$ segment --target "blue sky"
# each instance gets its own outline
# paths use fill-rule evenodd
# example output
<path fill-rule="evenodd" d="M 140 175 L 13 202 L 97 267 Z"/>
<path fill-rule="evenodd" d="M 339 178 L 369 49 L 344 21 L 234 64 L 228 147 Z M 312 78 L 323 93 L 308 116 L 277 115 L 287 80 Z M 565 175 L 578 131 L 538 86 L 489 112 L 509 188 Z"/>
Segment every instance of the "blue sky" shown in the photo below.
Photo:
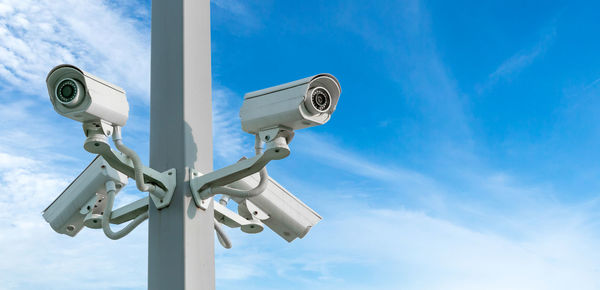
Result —
<path fill-rule="evenodd" d="M 238 115 L 244 93 L 324 72 L 334 73 L 342 85 L 342 95 L 335 115 L 327 125 L 297 131 L 289 158 L 269 164 L 270 174 L 325 218 L 305 238 L 289 244 L 268 230 L 253 236 L 229 229 L 234 249 L 216 248 L 217 289 L 519 289 L 600 289 L 600 216 L 599 183 L 600 107 L 600 49 L 598 3 L 579 1 L 494 1 L 238 1 L 214 0 L 211 6 L 215 168 L 222 167 L 252 153 L 253 138 L 241 130 Z M 146 289 L 147 222 L 121 241 L 107 240 L 100 231 L 84 230 L 75 239 L 54 233 L 39 214 L 94 157 L 84 151 L 81 124 L 56 115 L 48 100 L 44 78 L 53 65 L 71 62 L 126 89 L 131 109 L 128 124 L 123 130 L 124 140 L 148 160 L 150 29 L 150 1 L 66 1 L 0 0 L 0 257 L 0 289 Z M 130 184 L 117 198 L 117 206 L 143 196 Z"/>

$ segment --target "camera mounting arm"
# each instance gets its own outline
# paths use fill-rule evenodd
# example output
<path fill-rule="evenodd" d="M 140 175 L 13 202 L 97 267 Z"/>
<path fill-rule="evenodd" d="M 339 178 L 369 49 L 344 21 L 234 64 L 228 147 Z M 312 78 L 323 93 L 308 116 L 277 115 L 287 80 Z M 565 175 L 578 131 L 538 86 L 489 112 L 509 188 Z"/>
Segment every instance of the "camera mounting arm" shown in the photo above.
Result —
<path fill-rule="evenodd" d="M 131 220 L 133 220 L 137 217 L 147 212 L 149 207 L 149 197 L 146 196 L 140 199 L 123 206 L 117 209 L 112 210 L 110 217 L 110 224 L 122 224 Z"/>
<path fill-rule="evenodd" d="M 140 224 L 147 219 L 148 219 L 149 215 L 147 210 L 134 218 L 133 221 L 119 231 L 115 232 L 110 228 L 110 221 L 112 214 L 112 209 L 115 197 L 116 188 L 115 187 L 115 183 L 112 181 L 107 181 L 106 184 L 107 196 L 108 194 L 106 207 L 102 219 L 102 228 L 106 236 L 111 239 L 116 240 L 122 238 L 128 234 Z"/>
<path fill-rule="evenodd" d="M 109 164 L 113 168 L 131 178 L 135 179 L 139 189 L 142 191 L 148 191 L 156 206 L 159 210 L 169 205 L 176 185 L 176 169 L 170 169 L 162 173 L 143 165 L 135 153 L 131 150 L 123 145 L 120 140 L 120 127 L 114 126 L 113 138 L 117 146 L 121 150 L 125 149 L 124 153 L 113 150 L 107 140 L 107 136 L 111 136 L 110 127 L 106 126 L 100 122 L 87 122 L 83 125 L 87 138 L 83 146 L 88 152 L 101 155 Z"/>
<path fill-rule="evenodd" d="M 242 160 L 234 164 L 206 174 L 202 175 L 194 169 L 190 169 L 191 178 L 190 181 L 191 192 L 197 207 L 206 210 L 208 206 L 209 199 L 216 194 L 222 194 L 243 197 L 241 196 L 250 197 L 260 194 L 266 188 L 266 184 L 268 177 L 265 167 L 271 160 L 279 160 L 287 157 L 290 153 L 288 143 L 294 133 L 284 128 L 277 127 L 264 134 L 257 135 L 256 140 L 257 144 L 256 147 L 257 155 L 251 158 Z M 261 175 L 261 181 L 257 187 L 249 191 L 241 191 L 225 186 L 260 171 Z M 266 140 L 267 150 L 263 153 L 259 146 L 261 139 Z"/>
<path fill-rule="evenodd" d="M 247 219 L 232 211 L 225 206 L 219 203 L 214 204 L 215 231 L 222 246 L 228 249 L 231 248 L 231 242 L 224 230 L 219 226 L 222 224 L 231 228 L 240 228 L 244 232 L 252 234 L 261 232 L 265 226 L 258 219 Z M 137 226 L 139 220 L 143 221 L 147 216 L 149 204 L 149 197 L 145 197 L 115 210 L 110 211 L 110 219 L 107 220 L 112 224 L 122 224 L 129 221 L 133 221 L 131 227 Z"/>

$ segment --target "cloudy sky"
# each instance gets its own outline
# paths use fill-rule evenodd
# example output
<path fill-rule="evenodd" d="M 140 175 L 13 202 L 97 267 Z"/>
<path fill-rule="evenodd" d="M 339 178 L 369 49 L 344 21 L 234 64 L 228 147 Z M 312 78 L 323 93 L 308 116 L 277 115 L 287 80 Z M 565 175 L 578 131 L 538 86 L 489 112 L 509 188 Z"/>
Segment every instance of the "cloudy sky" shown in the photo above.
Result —
<path fill-rule="evenodd" d="M 241 131 L 238 115 L 244 93 L 323 72 L 332 73 L 340 80 L 343 92 L 334 118 L 325 125 L 296 132 L 290 157 L 269 165 L 270 174 L 325 218 L 304 239 L 288 243 L 268 230 L 252 236 L 228 229 L 234 248 L 228 251 L 216 244 L 217 289 L 600 289 L 600 56 L 598 4 L 573 1 L 498 1 L 494 3 L 466 1 L 253 1 L 213 0 L 211 7 L 215 169 L 252 154 L 253 137 Z M 57 64 L 72 63 L 126 89 L 131 109 L 128 124 L 123 130 L 124 140 L 148 161 L 150 36 L 150 1 L 0 0 L 0 289 L 146 289 L 147 272 L 147 222 L 121 240 L 111 241 L 98 230 L 85 229 L 74 238 L 55 233 L 40 214 L 94 157 L 84 150 L 81 124 L 57 115 L 50 105 L 44 80 L 49 70 Z M 117 198 L 117 206 L 143 196 L 130 184 Z"/>

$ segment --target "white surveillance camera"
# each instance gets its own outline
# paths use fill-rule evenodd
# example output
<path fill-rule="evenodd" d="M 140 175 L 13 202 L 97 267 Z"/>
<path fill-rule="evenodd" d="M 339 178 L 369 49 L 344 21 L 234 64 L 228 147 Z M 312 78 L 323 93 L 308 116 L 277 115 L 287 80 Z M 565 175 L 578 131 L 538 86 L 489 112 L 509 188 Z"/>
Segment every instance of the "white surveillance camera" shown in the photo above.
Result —
<path fill-rule="evenodd" d="M 320 74 L 314 76 L 273 87 L 249 93 L 244 96 L 244 101 L 240 113 L 240 117 L 243 130 L 254 135 L 262 131 L 278 127 L 286 128 L 293 130 L 320 125 L 327 122 L 336 108 L 341 92 L 341 88 L 336 78 L 329 74 Z"/>
<path fill-rule="evenodd" d="M 82 123 L 101 120 L 111 126 L 124 126 L 128 118 L 129 108 L 125 92 L 122 88 L 107 82 L 80 69 L 72 65 L 64 64 L 52 69 L 48 75 L 46 80 L 49 96 L 56 112 L 66 117 L 82 122 Z"/>
<path fill-rule="evenodd" d="M 232 197 L 238 204 L 238 213 L 243 217 L 247 219 L 258 219 L 276 233 L 288 242 L 292 242 L 295 238 L 303 238 L 313 226 L 317 224 L 322 218 L 313 210 L 288 191 L 274 180 L 269 177 L 267 188 L 262 194 L 246 199 L 239 199 Z M 233 183 L 229 186 L 244 190 L 248 190 L 257 186 L 259 182 L 260 178 L 258 174 L 254 174 Z"/>
<path fill-rule="evenodd" d="M 97 156 L 94 160 L 58 197 L 43 213 L 44 218 L 56 232 L 74 237 L 85 225 L 92 228 L 99 228 L 103 211 L 106 194 L 107 194 L 105 186 L 107 181 L 113 181 L 116 185 L 117 191 L 126 185 L 128 180 L 126 176 L 112 168 L 101 156 Z"/>

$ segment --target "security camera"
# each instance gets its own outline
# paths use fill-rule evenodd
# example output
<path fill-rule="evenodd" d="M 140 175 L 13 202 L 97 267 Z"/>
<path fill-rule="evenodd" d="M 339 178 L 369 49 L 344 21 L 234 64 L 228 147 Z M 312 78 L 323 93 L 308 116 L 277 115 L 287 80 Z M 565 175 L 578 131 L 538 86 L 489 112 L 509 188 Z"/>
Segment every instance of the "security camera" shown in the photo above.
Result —
<path fill-rule="evenodd" d="M 113 181 L 116 185 L 117 191 L 125 186 L 128 180 L 126 176 L 111 167 L 101 156 L 97 156 L 93 161 L 58 197 L 54 202 L 44 210 L 43 215 L 44 218 L 56 232 L 74 237 L 85 225 L 92 228 L 100 228 L 106 195 L 107 194 L 105 186 L 106 182 Z"/>
<path fill-rule="evenodd" d="M 124 126 L 128 118 L 129 107 L 125 92 L 122 88 L 105 81 L 82 70 L 72 65 L 64 64 L 57 66 L 51 70 L 47 77 L 46 81 L 49 95 L 55 111 L 64 116 L 83 123 L 90 122 L 95 122 L 100 120 L 110 126 Z"/>
<path fill-rule="evenodd" d="M 258 219 L 276 233 L 288 242 L 292 242 L 295 238 L 303 238 L 310 230 L 315 225 L 323 218 L 273 179 L 269 177 L 267 188 L 262 194 L 246 199 L 241 199 L 232 197 L 238 204 L 238 213 L 243 217 L 247 219 Z M 244 190 L 248 190 L 255 187 L 259 182 L 260 178 L 258 174 L 254 174 L 233 183 L 229 186 Z"/>
<path fill-rule="evenodd" d="M 328 122 L 337 105 L 341 92 L 340 84 L 334 76 L 329 74 L 320 74 L 292 82 L 245 94 L 240 116 L 243 131 L 253 134 L 258 134 L 262 131 L 278 127 L 294 130 L 320 125 Z"/>

